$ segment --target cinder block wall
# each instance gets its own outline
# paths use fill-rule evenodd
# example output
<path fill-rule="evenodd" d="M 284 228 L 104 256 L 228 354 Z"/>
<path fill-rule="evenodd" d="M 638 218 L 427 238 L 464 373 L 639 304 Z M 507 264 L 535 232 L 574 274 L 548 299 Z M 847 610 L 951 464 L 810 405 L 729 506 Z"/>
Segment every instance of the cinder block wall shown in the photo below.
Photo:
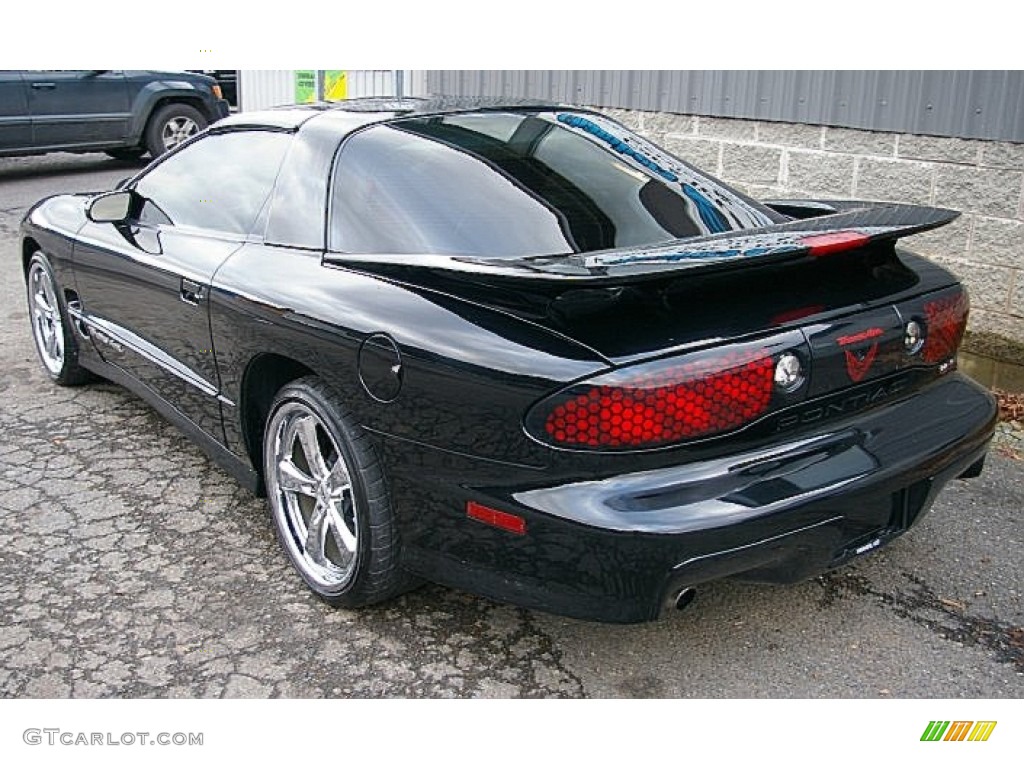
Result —
<path fill-rule="evenodd" d="M 899 134 L 830 127 L 598 108 L 647 138 L 758 198 L 804 197 L 882 200 L 934 205 L 959 210 L 964 215 L 946 227 L 901 241 L 907 246 L 947 266 L 967 284 L 972 298 L 971 330 L 994 333 L 1024 344 L 1024 144 Z"/>

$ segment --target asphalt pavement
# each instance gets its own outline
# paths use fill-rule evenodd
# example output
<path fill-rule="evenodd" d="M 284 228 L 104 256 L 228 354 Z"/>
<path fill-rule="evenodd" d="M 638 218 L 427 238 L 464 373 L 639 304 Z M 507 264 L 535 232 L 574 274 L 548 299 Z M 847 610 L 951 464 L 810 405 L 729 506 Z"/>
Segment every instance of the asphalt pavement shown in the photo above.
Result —
<path fill-rule="evenodd" d="M 1024 568 L 1024 462 L 994 450 L 982 478 L 952 483 L 920 526 L 882 550 L 818 579 L 785 588 L 722 582 L 701 587 L 691 608 L 656 623 L 626 626 L 587 623 L 505 605 L 431 585 L 382 606 L 360 611 L 330 609 L 310 595 L 289 568 L 274 538 L 264 501 L 252 497 L 142 401 L 111 383 L 64 390 L 49 383 L 35 357 L 26 314 L 17 236 L 18 223 L 30 204 L 49 193 L 108 189 L 137 168 L 94 154 L 0 160 L 0 697 L 380 697 L 1023 697 L 1024 693 Z"/>

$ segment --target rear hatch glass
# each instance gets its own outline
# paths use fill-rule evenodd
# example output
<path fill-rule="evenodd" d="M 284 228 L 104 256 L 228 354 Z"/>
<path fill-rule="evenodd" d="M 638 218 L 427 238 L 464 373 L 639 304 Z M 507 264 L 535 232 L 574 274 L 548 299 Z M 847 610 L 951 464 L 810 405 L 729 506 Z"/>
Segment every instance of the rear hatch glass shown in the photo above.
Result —
<path fill-rule="evenodd" d="M 610 121 L 592 113 L 552 112 L 491 112 L 408 118 L 372 127 L 347 139 L 340 153 L 333 183 L 330 250 L 345 253 L 384 254 L 417 254 L 516 258 L 580 253 L 653 244 L 771 225 L 787 218 L 708 177 Z"/>

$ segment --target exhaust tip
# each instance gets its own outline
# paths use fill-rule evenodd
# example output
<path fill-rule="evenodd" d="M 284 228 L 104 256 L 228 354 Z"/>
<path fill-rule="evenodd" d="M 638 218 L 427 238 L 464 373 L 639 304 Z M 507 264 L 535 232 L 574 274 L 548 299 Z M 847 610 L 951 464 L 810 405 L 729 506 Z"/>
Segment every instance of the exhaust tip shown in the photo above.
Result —
<path fill-rule="evenodd" d="M 696 596 L 696 589 L 692 587 L 685 587 L 678 592 L 674 601 L 674 606 L 677 611 L 680 611 L 684 610 L 692 603 Z"/>

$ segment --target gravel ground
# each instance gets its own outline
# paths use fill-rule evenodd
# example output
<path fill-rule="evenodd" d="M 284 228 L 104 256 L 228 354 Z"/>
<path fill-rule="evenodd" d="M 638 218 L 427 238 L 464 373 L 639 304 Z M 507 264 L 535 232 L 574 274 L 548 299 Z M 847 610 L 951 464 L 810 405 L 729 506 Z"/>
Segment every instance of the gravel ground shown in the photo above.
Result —
<path fill-rule="evenodd" d="M 30 202 L 52 192 L 107 188 L 133 169 L 95 155 L 0 160 L 0 429 L 5 437 L 0 443 L 0 697 L 312 697 L 375 696 L 492 697 L 1024 697 L 1024 609 L 1020 554 L 1024 540 L 1024 463 L 1013 458 L 1022 434 L 1005 426 L 981 479 L 953 482 L 918 528 L 882 550 L 826 576 L 787 588 L 721 582 L 702 587 L 691 609 L 660 622 L 629 627 L 585 623 L 499 604 L 431 585 L 381 607 L 360 611 L 332 610 L 310 596 L 289 570 L 273 536 L 263 501 L 251 497 L 143 402 L 113 384 L 70 389 L 52 387 L 40 371 L 29 336 L 17 255 L 16 225 Z"/>
<path fill-rule="evenodd" d="M 998 423 L 993 443 L 994 449 L 1001 455 L 1018 460 L 1024 460 L 1024 422 L 1017 420 L 1005 420 Z"/>

